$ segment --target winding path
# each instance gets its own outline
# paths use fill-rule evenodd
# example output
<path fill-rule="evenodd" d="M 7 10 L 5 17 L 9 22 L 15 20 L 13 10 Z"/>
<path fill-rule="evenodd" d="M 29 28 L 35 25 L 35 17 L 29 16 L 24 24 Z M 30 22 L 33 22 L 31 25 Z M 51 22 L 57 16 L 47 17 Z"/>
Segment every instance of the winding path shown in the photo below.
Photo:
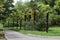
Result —
<path fill-rule="evenodd" d="M 60 37 L 46 37 L 44 36 L 45 37 L 41 36 L 42 37 L 33 36 L 25 35 L 15 31 L 9 30 L 4 30 L 5 36 L 7 40 L 60 40 Z"/>

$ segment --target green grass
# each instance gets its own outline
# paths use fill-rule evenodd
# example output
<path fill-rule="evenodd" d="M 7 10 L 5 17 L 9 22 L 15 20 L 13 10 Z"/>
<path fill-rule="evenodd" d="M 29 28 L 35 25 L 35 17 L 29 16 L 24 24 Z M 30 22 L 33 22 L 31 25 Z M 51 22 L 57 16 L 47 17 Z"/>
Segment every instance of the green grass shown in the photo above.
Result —
<path fill-rule="evenodd" d="M 43 36 L 60 36 L 60 27 L 56 26 L 57 27 L 53 26 L 55 27 L 51 27 L 50 26 L 49 31 L 47 34 L 45 31 L 31 31 L 25 30 L 21 30 L 18 32 L 25 34 L 31 34 Z"/>
<path fill-rule="evenodd" d="M 49 32 L 47 33 L 44 31 L 38 31 L 26 30 L 19 30 L 21 29 L 18 30 L 15 28 L 10 29 L 13 30 L 14 30 L 24 34 L 31 34 L 43 36 L 60 36 L 60 26 L 52 26 L 49 28 Z"/>
<path fill-rule="evenodd" d="M 3 29 L 3 25 L 1 23 L 0 25 L 0 29 Z"/>

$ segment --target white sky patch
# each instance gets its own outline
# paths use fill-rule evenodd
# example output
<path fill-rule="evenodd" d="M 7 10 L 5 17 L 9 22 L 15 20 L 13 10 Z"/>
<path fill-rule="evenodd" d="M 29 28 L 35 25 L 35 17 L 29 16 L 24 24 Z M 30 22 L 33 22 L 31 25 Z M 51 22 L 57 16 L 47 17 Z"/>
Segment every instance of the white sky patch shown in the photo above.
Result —
<path fill-rule="evenodd" d="M 22 0 L 22 2 L 29 2 L 31 0 Z"/>
<path fill-rule="evenodd" d="M 23 2 L 29 2 L 31 0 L 20 0 Z M 13 4 L 15 5 L 17 1 L 21 1 L 19 0 L 14 0 L 14 3 Z"/>
<path fill-rule="evenodd" d="M 15 5 L 17 1 L 20 1 L 18 0 L 14 0 L 14 3 L 13 4 Z"/>

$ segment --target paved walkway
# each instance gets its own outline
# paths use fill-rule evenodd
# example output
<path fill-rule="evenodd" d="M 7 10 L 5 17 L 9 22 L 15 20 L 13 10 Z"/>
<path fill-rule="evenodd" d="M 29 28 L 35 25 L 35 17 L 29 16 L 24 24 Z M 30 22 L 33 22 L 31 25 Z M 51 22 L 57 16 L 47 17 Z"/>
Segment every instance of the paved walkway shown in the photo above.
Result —
<path fill-rule="evenodd" d="M 7 39 L 8 40 L 60 40 L 60 37 L 39 37 L 26 35 L 20 33 L 15 31 L 9 30 L 5 30 L 4 33 L 5 31 L 5 36 Z"/>

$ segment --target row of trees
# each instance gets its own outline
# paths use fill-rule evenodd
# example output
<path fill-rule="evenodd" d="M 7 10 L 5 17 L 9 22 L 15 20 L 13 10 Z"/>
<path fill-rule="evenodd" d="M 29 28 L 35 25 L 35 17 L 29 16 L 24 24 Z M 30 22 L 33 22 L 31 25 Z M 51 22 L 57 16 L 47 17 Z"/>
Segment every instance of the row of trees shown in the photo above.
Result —
<path fill-rule="evenodd" d="M 14 5 L 12 3 L 15 1 L 11 0 L 0 0 L 1 3 L 0 8 L 0 20 L 2 20 L 3 25 L 6 21 L 6 20 L 9 16 L 15 9 L 14 10 Z"/>
<path fill-rule="evenodd" d="M 33 29 L 31 28 L 38 30 L 46 30 L 47 31 L 48 30 L 48 26 L 60 25 L 60 20 L 59 22 L 60 18 L 60 12 L 59 14 L 60 10 L 60 5 L 59 7 L 60 3 L 59 4 L 60 0 L 32 0 L 29 2 L 27 2 L 23 4 L 22 2 L 17 2 L 16 7 L 16 8 L 18 12 L 19 13 L 20 13 L 21 18 L 26 20 L 25 21 L 24 23 L 24 20 L 22 24 L 26 24 L 24 26 L 26 29 Z M 22 16 L 21 17 L 21 15 L 22 15 Z M 25 26 L 26 26 L 27 27 L 25 27 Z"/>
<path fill-rule="evenodd" d="M 0 15 L 1 15 L 1 13 L 4 13 L 2 15 L 4 14 L 4 16 L 3 19 L 5 19 L 4 21 L 5 21 L 5 23 L 4 26 L 10 26 L 10 27 L 14 27 L 17 26 L 18 29 L 20 27 L 20 30 L 22 28 L 26 30 L 38 30 L 38 31 L 43 30 L 43 31 L 46 30 L 46 32 L 48 32 L 48 26 L 60 25 L 60 0 L 32 0 L 29 2 L 22 3 L 21 0 L 16 3 L 15 8 L 14 5 L 12 4 L 13 3 L 13 0 L 8 0 L 3 3 L 4 6 L 1 6 L 2 9 L 4 9 L 3 11 L 0 11 Z M 0 16 L 2 20 L 2 17 Z M 1 9 L 0 9 L 1 10 Z"/>

